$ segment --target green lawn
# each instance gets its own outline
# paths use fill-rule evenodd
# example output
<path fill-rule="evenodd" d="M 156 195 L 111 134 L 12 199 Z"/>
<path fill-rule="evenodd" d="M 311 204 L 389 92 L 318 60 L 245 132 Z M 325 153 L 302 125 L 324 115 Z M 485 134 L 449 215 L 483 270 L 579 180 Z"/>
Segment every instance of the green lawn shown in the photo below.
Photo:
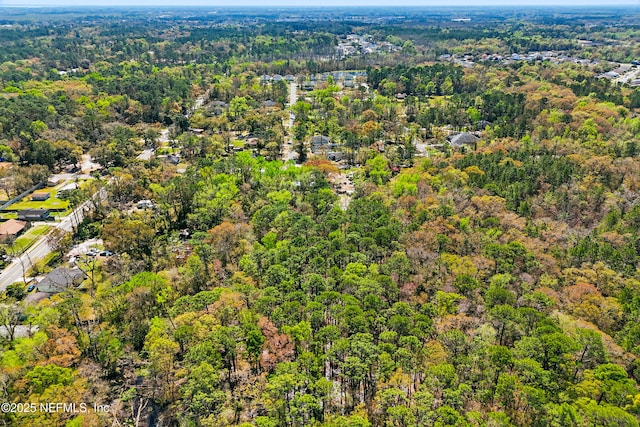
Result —
<path fill-rule="evenodd" d="M 48 231 L 52 227 L 48 225 L 40 225 L 30 229 L 22 235 L 16 239 L 13 245 L 9 248 L 9 252 L 18 253 L 22 253 L 32 245 L 34 244 L 37 239 Z"/>
<path fill-rule="evenodd" d="M 6 212 L 2 212 L 0 215 L 1 218 L 6 220 L 11 219 L 17 219 L 17 212 L 4 211 Z"/>
<path fill-rule="evenodd" d="M 87 179 L 83 178 L 78 180 L 77 181 L 79 188 L 80 189 L 87 189 L 89 185 L 90 182 L 94 180 L 93 178 L 91 179 Z"/>
<path fill-rule="evenodd" d="M 57 192 L 66 185 L 64 182 L 54 187 L 46 187 L 35 191 L 37 192 L 44 193 L 48 193 L 52 196 L 48 200 L 42 201 L 31 201 L 31 194 L 18 202 L 13 204 L 0 213 L 0 217 L 5 220 L 10 219 L 17 219 L 17 211 L 28 209 L 48 209 L 52 211 L 52 215 L 58 218 L 69 215 L 72 209 L 68 200 L 63 200 L 56 197 Z M 81 187 L 86 187 L 91 180 L 85 179 L 77 181 Z"/>
<path fill-rule="evenodd" d="M 44 187 L 34 191 L 36 193 L 49 193 L 53 197 L 58 190 L 60 188 L 64 185 L 61 183 L 53 187 Z M 24 199 L 30 200 L 31 195 L 29 195 Z"/>
<path fill-rule="evenodd" d="M 55 197 L 58 190 L 64 186 L 60 184 L 55 187 L 45 187 L 35 191 L 38 193 L 48 193 L 52 196 L 44 201 L 31 201 L 31 194 L 24 198 L 20 201 L 8 207 L 5 212 L 8 211 L 17 211 L 27 209 L 48 209 L 56 211 L 66 211 L 69 207 L 69 201 L 59 199 Z"/>
<path fill-rule="evenodd" d="M 26 209 L 39 209 L 62 210 L 67 210 L 69 206 L 69 201 L 57 199 L 53 197 L 45 201 L 30 201 L 32 200 L 18 202 L 12 205 L 8 209 L 16 211 Z"/>
<path fill-rule="evenodd" d="M 167 155 L 172 154 L 178 151 L 178 150 L 171 147 L 165 146 L 157 149 L 157 154 L 160 155 Z"/>

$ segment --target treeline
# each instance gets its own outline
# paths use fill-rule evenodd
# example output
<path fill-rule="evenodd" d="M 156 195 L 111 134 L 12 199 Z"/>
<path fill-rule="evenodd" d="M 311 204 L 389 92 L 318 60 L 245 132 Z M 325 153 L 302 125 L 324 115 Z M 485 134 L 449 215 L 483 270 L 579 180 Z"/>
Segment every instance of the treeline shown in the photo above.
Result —
<path fill-rule="evenodd" d="M 450 95 L 454 93 L 459 93 L 463 90 L 462 83 L 462 78 L 463 74 L 460 68 L 452 65 L 442 64 L 438 64 L 431 66 L 425 66 L 409 67 L 402 65 L 394 67 L 370 68 L 367 72 L 367 79 L 374 89 L 380 89 L 384 92 L 384 86 L 390 83 L 394 84 L 394 91 L 393 95 L 404 92 L 411 95 L 425 96 L 434 95 Z"/>

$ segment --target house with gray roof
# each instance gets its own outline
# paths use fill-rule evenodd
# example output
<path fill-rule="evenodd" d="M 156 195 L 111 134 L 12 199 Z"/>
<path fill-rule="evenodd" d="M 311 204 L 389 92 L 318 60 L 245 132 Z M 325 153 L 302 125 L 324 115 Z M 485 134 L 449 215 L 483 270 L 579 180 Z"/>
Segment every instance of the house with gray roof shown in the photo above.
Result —
<path fill-rule="evenodd" d="M 39 282 L 36 288 L 38 292 L 53 294 L 62 292 L 72 287 L 78 287 L 88 276 L 83 271 L 78 268 L 69 268 L 59 267 L 47 274 L 43 280 Z"/>
<path fill-rule="evenodd" d="M 24 209 L 26 210 L 20 210 L 17 215 L 18 220 L 25 221 L 45 221 L 50 219 L 50 209 Z"/>
<path fill-rule="evenodd" d="M 468 132 L 463 132 L 454 135 L 450 135 L 447 139 L 451 146 L 455 147 L 470 146 L 474 146 L 480 138 Z"/>
<path fill-rule="evenodd" d="M 328 136 L 320 135 L 316 135 L 311 138 L 311 149 L 312 153 L 316 154 L 330 147 L 330 140 Z"/>

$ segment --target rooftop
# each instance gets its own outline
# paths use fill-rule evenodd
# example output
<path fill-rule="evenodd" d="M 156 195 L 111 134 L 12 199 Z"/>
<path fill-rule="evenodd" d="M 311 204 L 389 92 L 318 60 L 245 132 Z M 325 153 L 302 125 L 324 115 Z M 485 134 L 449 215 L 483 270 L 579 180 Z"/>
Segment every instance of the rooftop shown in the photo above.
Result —
<path fill-rule="evenodd" d="M 448 137 L 449 142 L 454 146 L 460 146 L 466 144 L 473 144 L 477 142 L 479 138 L 476 136 L 468 132 L 464 132 Z"/>
<path fill-rule="evenodd" d="M 27 222 L 14 219 L 10 219 L 0 225 L 0 236 L 7 236 L 16 235 L 26 228 Z"/>
<path fill-rule="evenodd" d="M 50 213 L 50 209 L 27 209 L 18 211 L 18 219 L 25 219 L 29 220 L 34 219 L 45 219 L 49 217 Z"/>
<path fill-rule="evenodd" d="M 45 277 L 37 286 L 38 292 L 53 293 L 58 293 L 63 291 L 70 287 L 79 285 L 87 276 L 83 271 L 77 268 L 66 268 L 60 267 L 53 270 L 45 276 Z"/>

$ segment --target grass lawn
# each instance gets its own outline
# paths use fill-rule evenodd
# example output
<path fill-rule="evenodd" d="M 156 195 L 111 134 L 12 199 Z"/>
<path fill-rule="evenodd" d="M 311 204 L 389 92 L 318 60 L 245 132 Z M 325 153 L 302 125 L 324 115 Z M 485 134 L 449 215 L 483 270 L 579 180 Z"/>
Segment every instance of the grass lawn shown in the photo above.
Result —
<path fill-rule="evenodd" d="M 59 189 L 63 187 L 63 183 L 55 187 L 45 187 L 35 191 L 38 193 L 46 193 L 50 194 L 50 198 L 44 201 L 31 201 L 31 195 L 29 195 L 18 202 L 13 204 L 7 208 L 7 210 L 16 211 L 27 209 L 48 209 L 58 211 L 66 211 L 69 207 L 69 201 L 59 199 L 55 196 Z"/>
<path fill-rule="evenodd" d="M 7 208 L 13 210 L 34 209 L 39 209 L 62 210 L 67 210 L 69 206 L 69 201 L 65 200 L 58 199 L 52 196 L 50 199 L 43 201 L 38 201 L 24 200 L 16 203 Z"/>
<path fill-rule="evenodd" d="M 62 257 L 59 251 L 53 251 L 48 254 L 43 258 L 34 263 L 34 264 L 27 272 L 27 276 L 36 276 L 44 274 L 49 272 L 53 269 L 53 265 L 58 264 Z"/>
<path fill-rule="evenodd" d="M 13 212 L 5 211 L 0 214 L 0 217 L 3 217 L 1 218 L 7 220 L 10 219 L 17 219 L 17 212 Z"/>
<path fill-rule="evenodd" d="M 64 185 L 62 184 L 63 183 L 59 184 L 54 187 L 44 187 L 34 191 L 36 193 L 48 193 L 53 197 L 58 190 L 60 188 Z M 30 200 L 31 195 L 29 195 L 22 200 Z"/>
<path fill-rule="evenodd" d="M 94 180 L 93 178 L 89 179 L 82 178 L 82 179 L 77 180 L 78 185 L 79 189 L 86 189 L 89 187 L 89 183 Z"/>
<path fill-rule="evenodd" d="M 37 239 L 48 231 L 52 227 L 48 225 L 40 225 L 30 229 L 21 236 L 16 239 L 10 251 L 17 253 L 22 253 L 32 245 Z"/>
<path fill-rule="evenodd" d="M 17 212 L 21 210 L 32 209 L 47 209 L 51 211 L 51 216 L 58 219 L 70 214 L 72 210 L 69 200 L 63 200 L 56 197 L 59 190 L 69 183 L 61 183 L 54 187 L 45 187 L 35 191 L 37 192 L 50 194 L 50 198 L 44 201 L 31 201 L 31 195 L 29 195 L 18 202 L 13 204 L 0 213 L 0 217 L 5 220 L 17 218 Z M 91 179 L 83 179 L 76 182 L 81 187 L 87 188 Z"/>
<path fill-rule="evenodd" d="M 168 146 L 164 146 L 162 147 L 157 149 L 157 154 L 160 155 L 166 155 L 173 154 L 179 151 L 179 150 L 176 149 Z"/>

